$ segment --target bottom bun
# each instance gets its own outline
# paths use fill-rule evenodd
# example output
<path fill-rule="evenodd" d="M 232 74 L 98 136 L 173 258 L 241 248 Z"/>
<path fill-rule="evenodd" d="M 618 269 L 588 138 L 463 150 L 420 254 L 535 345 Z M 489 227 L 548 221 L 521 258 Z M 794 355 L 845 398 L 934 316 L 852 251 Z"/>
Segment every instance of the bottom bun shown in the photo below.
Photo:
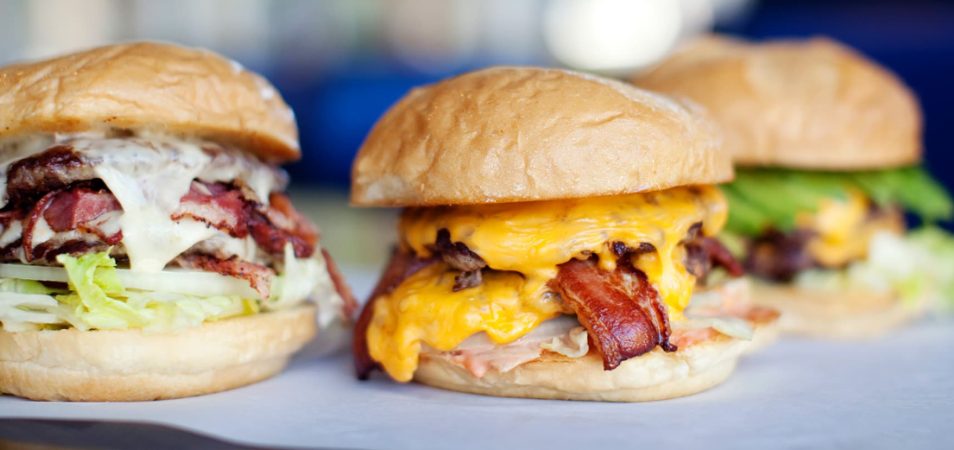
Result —
<path fill-rule="evenodd" d="M 894 295 L 867 291 L 854 291 L 836 292 L 806 289 L 788 285 L 775 285 L 763 283 L 754 283 L 752 287 L 752 303 L 773 308 L 781 311 L 780 325 L 782 332 L 822 338 L 855 339 L 875 337 L 900 326 L 920 315 L 921 307 L 906 304 Z"/>
<path fill-rule="evenodd" d="M 551 399 L 632 402 L 661 400 L 685 396 L 700 392 L 722 383 L 733 371 L 740 356 L 751 343 L 719 334 L 707 340 L 692 344 L 669 354 L 658 348 L 646 354 L 625 361 L 611 371 L 604 370 L 601 358 L 594 351 L 581 358 L 570 358 L 549 352 L 539 359 L 526 363 L 506 372 L 491 370 L 478 379 L 466 369 L 443 358 L 422 354 L 419 366 L 415 374 L 415 380 L 421 383 L 450 390 L 494 396 Z"/>
<path fill-rule="evenodd" d="M 17 332 L 0 332 L 0 392 L 38 400 L 95 401 L 138 401 L 177 398 L 223 391 L 259 381 L 279 373 L 286 365 L 291 356 L 316 334 L 315 306 L 306 304 L 291 309 L 207 323 L 199 327 L 174 332 L 152 333 L 136 330 L 81 331 L 76 329 Z"/>

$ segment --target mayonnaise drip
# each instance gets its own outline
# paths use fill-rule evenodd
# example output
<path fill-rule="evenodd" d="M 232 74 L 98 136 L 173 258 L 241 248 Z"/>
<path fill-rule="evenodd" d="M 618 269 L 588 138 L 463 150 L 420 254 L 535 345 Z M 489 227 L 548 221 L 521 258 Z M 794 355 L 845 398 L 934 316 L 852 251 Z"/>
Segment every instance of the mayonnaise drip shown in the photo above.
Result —
<path fill-rule="evenodd" d="M 270 192 L 282 190 L 287 182 L 283 172 L 242 153 L 226 150 L 215 144 L 157 133 L 142 133 L 132 136 L 111 137 L 102 132 L 66 135 L 51 134 L 0 143 L 6 149 L 0 162 L 0 192 L 4 193 L 0 208 L 6 201 L 6 175 L 8 167 L 15 161 L 41 153 L 53 145 L 70 145 L 81 158 L 90 163 L 96 176 L 102 180 L 124 209 L 118 223 L 123 235 L 122 242 L 134 271 L 153 272 L 159 271 L 174 258 L 197 243 L 215 236 L 218 231 L 201 222 L 189 219 L 174 221 L 171 217 L 194 179 L 210 182 L 237 182 L 247 187 L 260 203 L 267 204 Z"/>

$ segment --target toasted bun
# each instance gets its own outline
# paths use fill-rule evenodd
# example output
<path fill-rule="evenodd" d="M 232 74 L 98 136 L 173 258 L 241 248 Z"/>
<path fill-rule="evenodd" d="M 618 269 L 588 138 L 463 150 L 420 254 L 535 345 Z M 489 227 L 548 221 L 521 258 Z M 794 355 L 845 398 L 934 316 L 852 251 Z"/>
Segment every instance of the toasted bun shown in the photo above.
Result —
<path fill-rule="evenodd" d="M 500 67 L 477 71 L 414 90 L 392 107 L 376 124 L 357 155 L 353 168 L 351 201 L 356 205 L 413 206 L 528 201 L 610 195 L 663 189 L 682 185 L 709 184 L 731 180 L 733 173 L 728 156 L 721 153 L 721 138 L 715 128 L 691 105 L 604 78 L 556 69 Z"/>
<path fill-rule="evenodd" d="M 753 283 L 752 303 L 775 308 L 781 312 L 780 325 L 782 332 L 820 338 L 857 339 L 877 337 L 912 320 L 920 315 L 921 307 L 905 304 L 894 296 L 889 294 L 860 291 L 837 292 L 803 289 L 796 286 L 761 283 Z"/>
<path fill-rule="evenodd" d="M 186 397 L 222 391 L 249 384 L 275 375 L 285 367 L 291 355 L 313 337 L 316 331 L 315 307 L 307 305 L 292 309 L 208 323 L 200 327 L 175 332 L 152 334 L 139 331 L 82 331 L 70 329 L 60 331 L 0 332 L 0 392 L 38 400 L 99 401 L 138 401 Z"/>
<path fill-rule="evenodd" d="M 134 43 L 102 47 L 43 61 L 8 66 L 0 69 L 0 140 L 38 133 L 71 132 L 110 129 L 148 130 L 193 136 L 234 145 L 269 161 L 280 162 L 297 159 L 300 155 L 294 115 L 271 84 L 261 77 L 242 68 L 239 64 L 208 51 L 156 43 Z"/>
<path fill-rule="evenodd" d="M 415 376 L 415 381 L 445 389 L 494 396 L 552 399 L 632 402 L 661 400 L 685 396 L 703 391 L 721 383 L 732 373 L 740 356 L 751 343 L 718 334 L 711 339 L 690 345 L 670 354 L 658 349 L 641 356 L 627 360 L 611 371 L 605 371 L 600 357 L 593 352 L 581 358 L 570 358 L 552 353 L 503 373 L 493 370 L 478 378 L 465 369 L 444 358 L 429 357 L 423 354 Z"/>
<path fill-rule="evenodd" d="M 897 76 L 856 52 L 831 40 L 783 41 L 755 44 L 711 36 L 691 44 L 649 72 L 632 80 L 638 85 L 679 97 L 689 98 L 703 105 L 724 129 L 726 147 L 739 165 L 766 165 L 808 169 L 848 170 L 881 168 L 917 163 L 921 155 L 921 116 L 915 97 Z"/>

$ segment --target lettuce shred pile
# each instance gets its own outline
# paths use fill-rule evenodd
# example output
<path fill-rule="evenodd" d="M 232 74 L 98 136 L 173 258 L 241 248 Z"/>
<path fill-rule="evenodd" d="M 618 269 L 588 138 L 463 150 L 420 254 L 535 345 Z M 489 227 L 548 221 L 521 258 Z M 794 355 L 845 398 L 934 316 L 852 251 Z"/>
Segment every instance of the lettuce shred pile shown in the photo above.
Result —
<path fill-rule="evenodd" d="M 77 256 L 59 255 L 56 260 L 66 269 L 69 286 L 51 287 L 40 282 L 14 279 L 0 279 L 0 321 L 6 331 L 14 331 L 74 327 L 81 330 L 97 329 L 104 330 L 138 328 L 155 331 L 185 328 L 198 325 L 206 321 L 257 313 L 260 307 L 258 301 L 237 296 L 193 296 L 184 294 L 127 290 L 118 280 L 115 269 L 115 261 L 105 252 Z"/>

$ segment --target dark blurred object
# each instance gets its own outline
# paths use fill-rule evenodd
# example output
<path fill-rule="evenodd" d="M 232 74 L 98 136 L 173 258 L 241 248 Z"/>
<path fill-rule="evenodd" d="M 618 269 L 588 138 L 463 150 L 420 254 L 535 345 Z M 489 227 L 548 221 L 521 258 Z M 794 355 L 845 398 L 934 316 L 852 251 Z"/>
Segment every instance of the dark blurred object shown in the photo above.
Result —
<path fill-rule="evenodd" d="M 223 441 L 204 435 L 172 427 L 157 424 L 109 421 L 73 420 L 5 419 L 0 419 L 0 448 L 21 449 L 128 449 L 137 448 L 186 450 L 191 449 L 214 450 L 249 450 L 266 448 L 245 445 Z"/>

